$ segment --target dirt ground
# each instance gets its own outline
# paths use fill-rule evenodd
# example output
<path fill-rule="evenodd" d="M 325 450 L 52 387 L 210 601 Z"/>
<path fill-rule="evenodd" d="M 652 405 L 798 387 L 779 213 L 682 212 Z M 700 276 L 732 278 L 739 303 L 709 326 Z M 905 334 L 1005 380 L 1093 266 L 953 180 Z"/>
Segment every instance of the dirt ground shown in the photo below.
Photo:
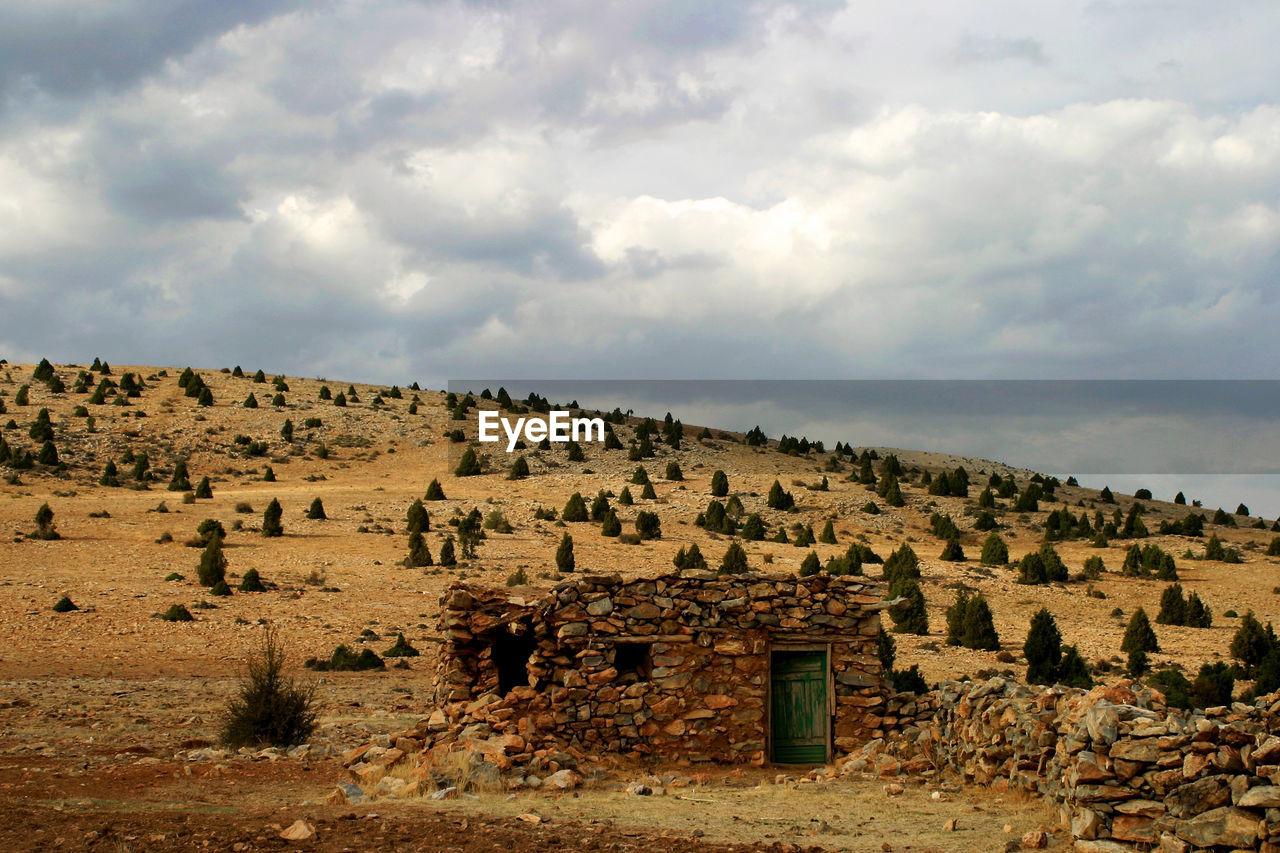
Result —
<path fill-rule="evenodd" d="M 293 764 L 292 776 L 252 783 L 253 798 L 240 798 L 239 768 L 209 780 L 184 754 L 218 739 L 219 721 L 245 657 L 269 622 L 277 626 L 296 667 L 305 657 L 327 658 L 338 643 L 383 652 L 402 632 L 422 655 L 386 672 L 314 676 L 323 708 L 315 748 L 326 755 L 412 725 L 432 707 L 439 593 L 457 577 L 503 586 L 517 570 L 542 588 L 556 579 L 554 553 L 564 531 L 573 535 L 578 570 L 653 575 L 670 570 L 675 550 L 696 542 L 714 567 L 729 541 L 693 526 L 710 499 L 710 474 L 722 468 L 745 507 L 771 525 L 833 521 L 839 544 L 799 548 L 770 542 L 743 543 L 754 569 L 793 573 L 811 549 L 824 561 L 862 540 L 883 556 L 908 541 L 921 557 L 931 628 L 929 637 L 897 636 L 899 667 L 917 663 L 930 681 L 994 670 L 1022 671 L 1021 648 L 1031 614 L 1044 605 L 1054 612 L 1065 641 L 1078 644 L 1086 660 L 1116 663 L 1127 618 L 1140 605 L 1154 618 L 1164 582 L 1118 576 L 1127 542 L 1099 550 L 1077 541 L 1057 546 L 1072 571 L 1098 553 L 1110 571 L 1093 584 L 1016 585 L 1013 571 L 976 563 L 983 535 L 971 529 L 974 498 L 997 463 L 913 451 L 899 453 L 904 465 L 938 471 L 964 464 L 976 486 L 968 499 L 929 496 L 914 482 L 903 486 L 908 506 L 869 516 L 860 509 L 874 494 L 847 479 L 851 467 L 826 470 L 831 454 L 794 457 L 725 439 L 693 440 L 702 427 L 686 424 L 683 447 L 644 461 L 657 497 L 643 500 L 626 453 L 587 445 L 585 462 L 568 463 L 563 449 L 525 451 L 533 476 L 506 480 L 504 453 L 491 449 L 493 473 L 459 479 L 451 473 L 461 451 L 444 433 L 459 426 L 474 437 L 476 422 L 452 420 L 440 392 L 421 390 L 418 414 L 407 411 L 414 391 L 394 400 L 379 386 L 356 385 L 359 399 L 343 409 L 318 399 L 321 385 L 345 392 L 349 383 L 289 377 L 285 406 L 271 407 L 272 386 L 208 369 L 198 371 L 215 395 L 213 407 L 198 407 L 176 384 L 180 369 L 114 365 L 113 379 L 135 370 L 148 388 L 127 406 L 87 405 L 95 423 L 75 413 L 89 395 L 52 393 L 30 378 L 34 365 L 0 365 L 0 433 L 13 450 L 40 450 L 27 432 L 42 406 L 50 411 L 63 468 L 0 469 L 0 756 L 4 764 L 0 850 L 27 828 L 62 840 L 66 849 L 193 849 L 184 821 L 216 850 L 234 829 L 243 844 L 274 844 L 263 826 L 291 822 L 303 802 L 330 790 L 339 775 L 322 757 Z M 706 804 L 744 819 L 702 826 L 707 838 L 857 849 L 1000 849 L 1019 804 L 975 799 L 954 833 L 931 840 L 947 818 L 930 812 L 912 829 L 884 827 L 910 800 L 887 802 L 878 787 L 844 793 L 867 818 L 807 808 L 812 792 L 771 785 L 755 800 L 737 790 L 714 805 L 663 797 L 644 803 L 620 799 L 616 790 L 558 802 L 567 810 L 545 826 L 499 821 L 480 839 L 476 814 L 509 814 L 507 801 L 447 803 L 427 810 L 375 804 L 382 818 L 342 821 L 340 811 L 314 805 L 321 849 L 373 849 L 377 834 L 444 839 L 459 810 L 474 809 L 465 839 L 417 849 L 485 849 L 519 835 L 534 847 L 541 833 L 602 828 L 594 819 L 644 827 L 670 812 L 676 836 L 705 820 Z M 1151 662 L 1193 670 L 1225 655 L 1238 621 L 1227 610 L 1280 620 L 1280 562 L 1264 553 L 1274 533 L 1242 527 L 1210 528 L 1245 556 L 1238 566 L 1200 560 L 1205 541 L 1164 535 L 1147 538 L 1175 555 L 1184 588 L 1198 592 L 1215 613 L 1213 629 L 1155 627 L 1162 647 Z M 405 569 L 405 509 L 438 477 L 448 500 L 432 503 L 428 547 L 437 556 L 454 519 L 474 508 L 503 513 L 513 532 L 489 532 L 476 557 L 453 568 Z M 614 505 L 627 531 L 641 508 L 659 513 L 663 538 L 632 546 L 602 536 L 596 524 L 538 521 L 537 508 L 561 509 L 572 493 L 620 492 L 629 485 L 635 506 Z M 943 645 L 944 612 L 959 582 L 988 596 L 1009 662 Z M 216 599 L 194 581 L 200 550 L 186 545 L 206 517 L 224 524 L 231 587 L 252 567 L 274 588 Z M 1046 503 L 1037 514 L 997 513 L 1013 559 L 1040 546 Z M 201 780 L 190 799 L 142 797 L 160 776 L 123 784 L 139 760 L 188 784 L 188 769 Z M 963 531 L 967 563 L 943 563 L 927 520 L 933 511 L 949 513 Z M 195 501 L 165 487 L 178 458 L 186 458 L 193 484 L 208 475 L 214 497 Z M 284 537 L 259 536 L 263 510 L 274 497 L 284 506 Z M 775 478 L 796 497 L 797 514 L 768 510 L 764 497 Z M 125 453 L 148 452 L 156 480 L 135 489 Z M 615 826 L 596 838 L 618 850 L 674 844 L 623 835 Z M 53 509 L 58 541 L 30 539 L 38 507 Z M 1058 494 L 1074 511 L 1093 510 L 1096 491 L 1065 487 Z M 1184 515 L 1188 508 L 1148 501 L 1147 527 Z M 189 607 L 195 621 L 169 624 L 154 617 L 175 603 Z M 113 820 L 153 830 L 87 837 Z M 97 484 L 107 460 L 117 461 L 122 487 Z M 842 832 L 791 837 L 813 819 Z M 115 780 L 94 796 L 72 791 L 92 779 Z M 322 499 L 328 520 L 303 517 L 315 497 Z M 56 614 L 51 607 L 64 594 L 80 609 Z M 58 374 L 71 387 L 80 368 L 58 365 Z M 663 478 L 669 461 L 679 462 L 684 481 Z M 604 810 L 593 816 L 569 808 L 588 800 Z M 286 417 L 295 425 L 292 444 L 279 435 Z M 30 406 L 15 401 L 22 384 L 30 384 Z M 264 455 L 254 455 L 250 440 L 266 442 Z M 241 406 L 252 391 L 260 407 Z M 625 445 L 633 429 L 617 428 Z M 370 405 L 381 390 L 386 406 Z"/>
<path fill-rule="evenodd" d="M 183 850 L 446 851 L 539 850 L 569 847 L 590 851 L 756 850 L 935 851 L 999 850 L 1026 831 L 1048 825 L 1053 818 L 1041 802 L 974 789 L 933 788 L 920 780 L 891 797 L 882 782 L 813 782 L 765 771 L 718 771 L 707 784 L 664 791 L 661 776 L 639 775 L 655 785 L 658 795 L 642 797 L 621 792 L 617 773 L 574 794 L 469 795 L 450 801 L 379 802 L 331 807 L 322 801 L 342 769 L 336 761 L 234 761 L 196 765 L 168 760 L 74 766 L 57 756 L 6 756 L 0 766 L 0 850 L 174 851 Z M 315 837 L 287 842 L 280 833 L 300 819 L 311 827 Z"/>

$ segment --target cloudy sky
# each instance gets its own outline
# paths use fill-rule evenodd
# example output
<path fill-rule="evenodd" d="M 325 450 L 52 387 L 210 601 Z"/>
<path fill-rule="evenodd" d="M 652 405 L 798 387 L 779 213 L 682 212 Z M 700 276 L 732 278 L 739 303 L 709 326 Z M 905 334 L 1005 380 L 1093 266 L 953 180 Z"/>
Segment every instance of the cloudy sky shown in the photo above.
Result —
<path fill-rule="evenodd" d="M 808 377 L 1271 378 L 1277 350 L 1280 223 L 1280 12 L 1272 2 L 1180 0 L 869 2 L 754 0 L 439 2 L 404 0 L 227 3 L 223 0 L 11 0 L 0 6 L 0 353 L 10 358 L 217 365 L 385 382 L 475 376 L 693 378 Z"/>

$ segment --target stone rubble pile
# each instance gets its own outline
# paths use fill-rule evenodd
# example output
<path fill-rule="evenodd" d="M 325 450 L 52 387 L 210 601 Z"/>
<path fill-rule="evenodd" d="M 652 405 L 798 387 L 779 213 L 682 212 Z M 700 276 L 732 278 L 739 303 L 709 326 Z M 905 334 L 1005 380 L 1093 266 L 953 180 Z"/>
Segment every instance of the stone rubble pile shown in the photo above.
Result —
<path fill-rule="evenodd" d="M 1058 804 L 1080 851 L 1231 849 L 1280 851 L 1280 694 L 1194 713 L 1167 708 L 1159 691 L 1134 689 L 1129 683 L 1089 690 L 1030 687 L 999 677 L 983 682 L 948 682 L 921 696 L 906 694 L 890 697 L 886 706 L 887 737 L 870 741 L 840 764 L 844 774 L 955 773 L 968 782 L 1037 793 Z"/>

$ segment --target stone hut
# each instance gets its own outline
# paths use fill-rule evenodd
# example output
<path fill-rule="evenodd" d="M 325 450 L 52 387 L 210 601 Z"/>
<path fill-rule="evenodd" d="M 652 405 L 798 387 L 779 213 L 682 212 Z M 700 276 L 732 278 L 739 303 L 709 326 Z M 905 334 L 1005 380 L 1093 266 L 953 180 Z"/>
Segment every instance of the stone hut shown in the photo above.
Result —
<path fill-rule="evenodd" d="M 616 575 L 579 575 L 535 596 L 456 583 L 443 593 L 441 623 L 444 638 L 437 677 L 437 698 L 454 732 L 478 724 L 532 742 L 554 743 L 575 751 L 680 757 L 695 761 L 823 763 L 879 734 L 884 700 L 877 646 L 881 610 L 888 606 L 865 577 L 734 575 L 687 571 L 655 578 L 624 580 Z"/>

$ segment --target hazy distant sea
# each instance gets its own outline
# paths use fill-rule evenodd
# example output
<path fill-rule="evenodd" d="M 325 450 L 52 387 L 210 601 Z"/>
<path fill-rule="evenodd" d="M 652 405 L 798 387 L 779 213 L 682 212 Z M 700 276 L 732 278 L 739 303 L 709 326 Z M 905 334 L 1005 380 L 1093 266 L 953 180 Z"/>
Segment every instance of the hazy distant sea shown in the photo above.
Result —
<path fill-rule="evenodd" d="M 685 424 L 743 431 L 759 425 L 771 439 L 785 434 L 823 441 L 829 449 L 839 440 L 860 447 L 886 447 L 943 452 L 991 460 L 1065 478 L 1074 474 L 1082 485 L 1130 493 L 1145 486 L 1159 499 L 1171 500 L 1179 489 L 1211 510 L 1220 506 L 1230 512 L 1243 501 L 1254 515 L 1272 521 L 1280 511 L 1280 381 L 1260 380 L 761 380 L 450 380 L 450 391 L 506 388 L 515 399 L 534 391 L 560 404 L 576 400 L 587 408 L 631 410 L 659 418 L 669 411 Z"/>

